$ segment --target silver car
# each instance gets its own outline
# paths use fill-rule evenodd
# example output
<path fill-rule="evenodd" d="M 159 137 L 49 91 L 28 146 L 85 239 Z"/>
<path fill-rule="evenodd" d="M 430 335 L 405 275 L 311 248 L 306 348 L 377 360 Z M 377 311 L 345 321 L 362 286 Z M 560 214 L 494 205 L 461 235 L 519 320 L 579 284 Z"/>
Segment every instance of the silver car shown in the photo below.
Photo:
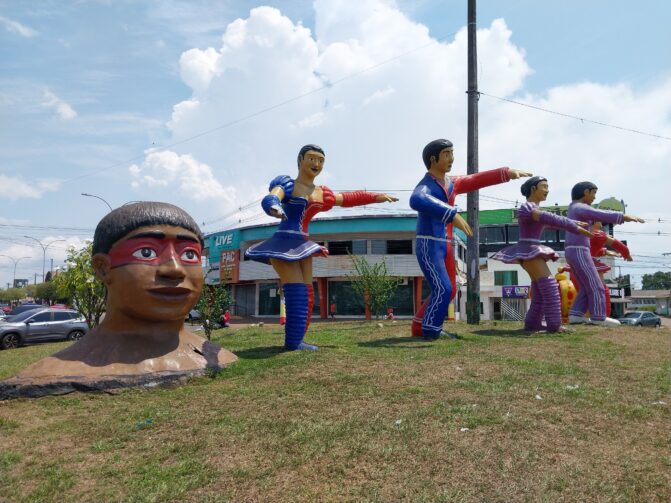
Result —
<path fill-rule="evenodd" d="M 623 325 L 646 326 L 650 326 L 661 327 L 661 318 L 657 315 L 651 312 L 643 311 L 635 311 L 633 312 L 629 312 L 624 315 L 624 317 L 618 319 Z"/>
<path fill-rule="evenodd" d="M 8 318 L 0 323 L 0 349 L 8 349 L 15 348 L 21 345 L 35 342 L 66 339 L 75 341 L 84 336 L 90 328 L 82 315 L 73 310 L 46 308 L 37 308 Z"/>

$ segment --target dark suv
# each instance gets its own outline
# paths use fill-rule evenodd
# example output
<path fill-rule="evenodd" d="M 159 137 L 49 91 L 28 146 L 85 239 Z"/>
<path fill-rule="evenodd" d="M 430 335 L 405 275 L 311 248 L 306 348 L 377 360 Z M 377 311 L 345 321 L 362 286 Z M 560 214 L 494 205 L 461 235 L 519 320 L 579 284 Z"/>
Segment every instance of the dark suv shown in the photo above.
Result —
<path fill-rule="evenodd" d="M 6 349 L 15 348 L 23 344 L 42 341 L 67 339 L 72 340 L 78 340 L 86 334 L 89 328 L 85 320 L 78 312 L 70 310 L 47 308 L 38 308 L 15 315 L 0 323 L 0 349 Z"/>

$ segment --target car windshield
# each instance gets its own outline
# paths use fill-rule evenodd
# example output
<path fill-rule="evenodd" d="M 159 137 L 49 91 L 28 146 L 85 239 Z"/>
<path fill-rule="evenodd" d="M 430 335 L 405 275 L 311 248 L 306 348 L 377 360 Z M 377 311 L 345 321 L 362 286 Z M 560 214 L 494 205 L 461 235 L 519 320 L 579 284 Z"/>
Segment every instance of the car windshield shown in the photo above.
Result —
<path fill-rule="evenodd" d="M 25 320 L 38 312 L 44 308 L 36 308 L 34 309 L 25 311 L 19 314 L 11 316 L 7 318 L 7 321 L 12 322 L 20 322 L 25 321 Z"/>
<path fill-rule="evenodd" d="M 631 312 L 633 313 L 626 313 L 624 317 L 627 318 L 637 318 L 641 316 L 641 313 L 635 313 Z"/>

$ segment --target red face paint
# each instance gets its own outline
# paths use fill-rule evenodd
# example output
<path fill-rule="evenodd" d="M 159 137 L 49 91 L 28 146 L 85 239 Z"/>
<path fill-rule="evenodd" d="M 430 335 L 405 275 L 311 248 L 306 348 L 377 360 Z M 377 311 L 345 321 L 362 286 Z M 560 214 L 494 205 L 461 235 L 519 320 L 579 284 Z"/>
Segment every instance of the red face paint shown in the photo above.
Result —
<path fill-rule="evenodd" d="M 201 266 L 201 245 L 194 241 L 179 239 L 162 239 L 150 237 L 128 238 L 112 247 L 108 254 L 111 260 L 111 268 L 132 264 L 139 264 L 153 266 L 158 266 L 174 259 L 184 266 Z"/>

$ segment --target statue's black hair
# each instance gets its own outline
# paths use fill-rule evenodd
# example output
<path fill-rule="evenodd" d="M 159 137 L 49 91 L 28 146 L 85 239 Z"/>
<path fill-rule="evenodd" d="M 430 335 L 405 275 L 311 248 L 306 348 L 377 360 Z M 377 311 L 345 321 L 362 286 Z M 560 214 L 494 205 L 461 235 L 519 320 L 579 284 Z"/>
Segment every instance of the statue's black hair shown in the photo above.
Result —
<path fill-rule="evenodd" d="M 520 188 L 522 195 L 528 198 L 531 194 L 532 188 L 537 187 L 538 184 L 543 181 L 547 181 L 546 177 L 537 176 L 533 176 L 527 180 L 522 184 Z"/>
<path fill-rule="evenodd" d="M 425 146 L 422 153 L 422 158 L 427 170 L 432 166 L 430 161 L 432 156 L 434 157 L 437 162 L 440 152 L 446 148 L 452 148 L 453 146 L 452 142 L 446 139 L 438 139 L 433 141 L 432 141 Z"/>
<path fill-rule="evenodd" d="M 309 145 L 304 145 L 300 150 L 297 157 L 297 163 L 299 167 L 304 155 L 309 151 L 315 151 L 322 154 L 325 158 L 325 153 L 323 149 L 320 147 L 316 145 L 312 144 L 307 144 Z"/>
<path fill-rule="evenodd" d="M 98 224 L 95 230 L 93 245 L 93 254 L 100 253 L 108 253 L 113 244 L 135 229 L 145 226 L 156 225 L 170 225 L 184 228 L 196 234 L 203 245 L 203 237 L 198 225 L 190 215 L 180 208 L 168 203 L 143 201 L 130 203 L 115 209 L 106 215 Z"/>
<path fill-rule="evenodd" d="M 593 190 L 599 188 L 593 183 L 588 181 L 584 181 L 576 184 L 572 189 L 571 194 L 571 198 L 573 201 L 581 199 L 584 195 L 585 190 Z"/>

